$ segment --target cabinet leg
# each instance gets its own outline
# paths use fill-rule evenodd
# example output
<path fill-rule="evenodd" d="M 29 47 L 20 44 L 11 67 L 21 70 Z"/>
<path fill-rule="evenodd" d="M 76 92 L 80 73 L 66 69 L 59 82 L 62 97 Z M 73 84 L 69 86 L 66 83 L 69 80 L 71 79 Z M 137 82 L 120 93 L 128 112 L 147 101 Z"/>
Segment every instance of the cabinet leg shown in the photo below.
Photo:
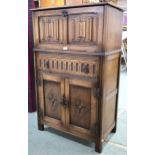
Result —
<path fill-rule="evenodd" d="M 103 152 L 102 151 L 102 142 L 96 142 L 95 147 L 95 151 L 99 153 Z"/>
<path fill-rule="evenodd" d="M 117 129 L 117 128 L 116 124 L 115 126 L 111 132 L 112 133 L 116 133 Z"/>
<path fill-rule="evenodd" d="M 40 131 L 44 131 L 44 125 L 42 124 L 38 124 L 38 128 Z"/>

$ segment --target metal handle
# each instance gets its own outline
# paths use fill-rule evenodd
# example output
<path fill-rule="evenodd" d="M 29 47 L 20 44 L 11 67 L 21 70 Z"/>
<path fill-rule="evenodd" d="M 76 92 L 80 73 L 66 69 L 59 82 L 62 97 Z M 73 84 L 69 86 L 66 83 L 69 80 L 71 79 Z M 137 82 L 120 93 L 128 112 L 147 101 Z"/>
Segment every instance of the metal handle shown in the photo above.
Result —
<path fill-rule="evenodd" d="M 63 96 L 60 101 L 60 103 L 62 106 L 67 107 L 69 105 L 69 101 L 67 100 L 66 99 L 64 95 Z"/>
<path fill-rule="evenodd" d="M 89 65 L 87 64 L 83 64 L 81 68 L 81 71 L 87 74 L 89 73 Z"/>
<path fill-rule="evenodd" d="M 68 107 L 69 103 L 69 101 L 65 99 L 64 102 L 64 106 L 67 107 Z"/>
<path fill-rule="evenodd" d="M 48 60 L 47 62 L 46 60 L 45 65 L 46 66 L 44 67 L 49 68 L 50 65 Z"/>
<path fill-rule="evenodd" d="M 61 97 L 60 102 L 61 105 L 64 105 L 64 97 L 65 96 Z"/>
<path fill-rule="evenodd" d="M 68 16 L 68 12 L 66 11 L 62 11 L 62 13 L 63 17 L 67 17 Z"/>

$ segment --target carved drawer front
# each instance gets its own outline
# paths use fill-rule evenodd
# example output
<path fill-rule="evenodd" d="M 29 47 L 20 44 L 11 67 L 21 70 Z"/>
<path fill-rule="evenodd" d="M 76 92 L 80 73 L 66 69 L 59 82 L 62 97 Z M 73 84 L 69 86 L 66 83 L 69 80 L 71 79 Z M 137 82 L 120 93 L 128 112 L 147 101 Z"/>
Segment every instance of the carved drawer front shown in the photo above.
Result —
<path fill-rule="evenodd" d="M 81 132 L 90 134 L 95 132 L 94 130 L 95 124 L 96 126 L 97 112 L 97 98 L 95 97 L 94 90 L 96 86 L 96 83 L 95 83 L 88 81 L 73 79 L 66 79 L 66 86 L 67 84 L 66 91 L 66 98 L 69 102 L 69 108 L 67 114 L 67 120 L 68 128 L 71 130 L 73 130 Z"/>
<path fill-rule="evenodd" d="M 48 56 L 44 55 L 39 55 L 38 57 L 38 61 L 37 63 L 38 69 L 50 72 L 61 73 L 69 74 L 74 75 L 78 75 L 90 77 L 97 77 L 98 73 L 98 67 L 99 69 L 98 62 L 98 58 L 96 57 L 87 58 L 85 57 L 67 56 L 52 55 Z"/>
<path fill-rule="evenodd" d="M 41 72 L 38 72 L 37 82 L 39 98 L 39 102 L 42 120 L 48 122 L 50 122 L 56 125 L 60 125 L 64 124 L 64 110 L 62 104 L 62 99 L 64 95 L 64 80 L 57 76 L 49 75 L 45 74 Z"/>
<path fill-rule="evenodd" d="M 51 44 L 49 43 L 61 44 L 65 42 L 66 42 L 66 28 L 67 24 L 66 19 L 61 16 L 40 16 L 38 20 L 39 24 L 39 41 L 40 43 L 44 43 Z"/>

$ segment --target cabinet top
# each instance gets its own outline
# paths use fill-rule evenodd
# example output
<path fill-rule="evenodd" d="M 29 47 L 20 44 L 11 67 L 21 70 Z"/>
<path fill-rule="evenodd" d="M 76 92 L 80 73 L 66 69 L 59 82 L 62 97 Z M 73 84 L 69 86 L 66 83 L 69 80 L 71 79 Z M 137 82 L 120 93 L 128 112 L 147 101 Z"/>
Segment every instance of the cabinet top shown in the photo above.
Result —
<path fill-rule="evenodd" d="M 116 5 L 109 2 L 104 2 L 100 3 L 91 3 L 87 4 L 75 5 L 66 5 L 59 7 L 51 7 L 39 8 L 31 9 L 31 11 L 38 11 L 53 10 L 61 9 L 76 8 L 85 7 L 98 6 L 102 6 L 106 5 L 111 6 L 121 11 L 125 11 L 124 10 Z"/>

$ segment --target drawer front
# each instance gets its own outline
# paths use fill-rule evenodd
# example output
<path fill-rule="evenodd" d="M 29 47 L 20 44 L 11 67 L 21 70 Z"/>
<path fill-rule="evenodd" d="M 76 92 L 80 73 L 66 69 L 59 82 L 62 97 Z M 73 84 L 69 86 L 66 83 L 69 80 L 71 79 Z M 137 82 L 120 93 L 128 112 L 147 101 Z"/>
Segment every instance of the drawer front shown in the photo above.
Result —
<path fill-rule="evenodd" d="M 97 77 L 98 73 L 98 67 L 99 69 L 98 61 L 98 57 L 88 57 L 72 56 L 64 55 L 46 54 L 39 54 L 37 58 L 37 69 L 49 72 L 60 73 L 68 74 L 72 75 L 76 75 L 90 77 L 90 78 Z"/>
<path fill-rule="evenodd" d="M 34 28 L 34 35 L 36 43 L 35 42 L 35 47 L 40 48 L 44 48 L 62 50 L 82 51 L 91 52 L 96 52 L 101 51 L 102 47 L 103 17 L 103 7 L 101 6 L 95 7 L 74 8 L 66 9 L 52 10 L 40 11 L 34 12 L 33 18 Z"/>

